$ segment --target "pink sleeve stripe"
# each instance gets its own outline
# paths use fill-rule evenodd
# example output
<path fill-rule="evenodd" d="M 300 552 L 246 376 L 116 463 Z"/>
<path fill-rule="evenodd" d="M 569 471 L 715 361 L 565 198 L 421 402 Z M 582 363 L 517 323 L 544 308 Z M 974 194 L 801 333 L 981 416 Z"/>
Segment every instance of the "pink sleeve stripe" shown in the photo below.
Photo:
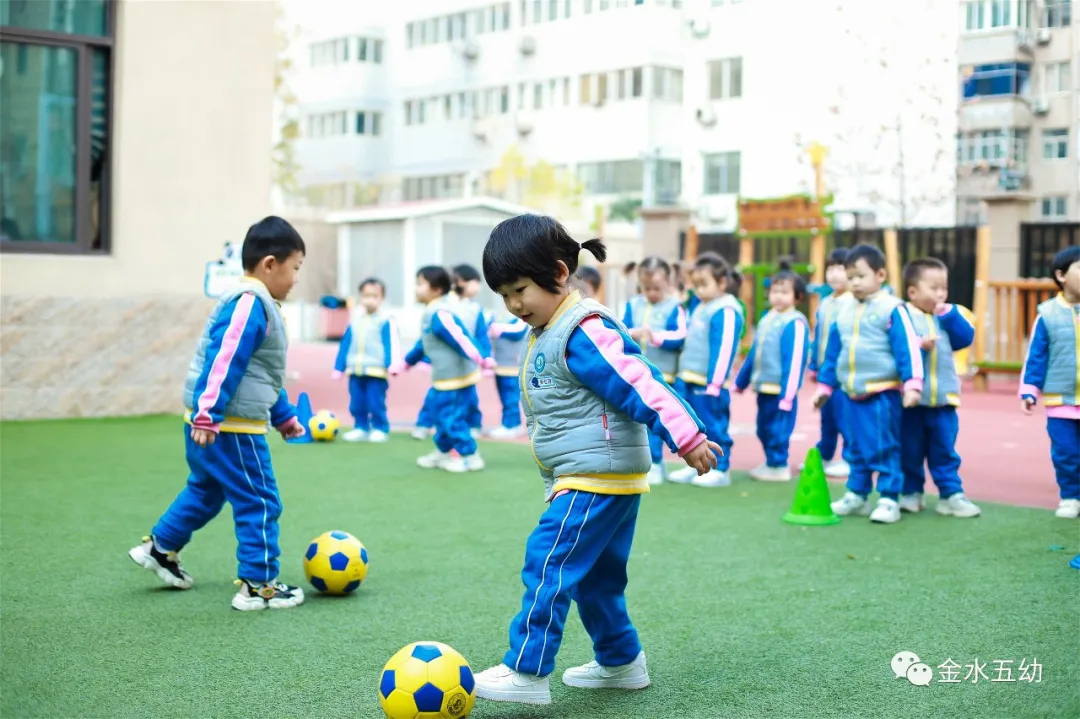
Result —
<path fill-rule="evenodd" d="M 623 350 L 624 340 L 621 333 L 605 326 L 601 318 L 595 316 L 584 319 L 579 326 L 597 348 L 600 354 L 617 375 L 632 387 L 644 405 L 657 412 L 662 425 L 680 449 L 694 440 L 699 434 L 697 423 L 681 402 L 672 394 L 672 390 L 664 383 L 654 378 L 648 366 L 639 358 L 626 355 Z"/>
<path fill-rule="evenodd" d="M 898 307 L 899 313 L 907 341 L 908 349 L 911 360 L 912 380 L 923 380 L 924 376 L 924 371 L 920 340 L 915 331 L 908 313 L 903 307 Z"/>
<path fill-rule="evenodd" d="M 500 333 L 515 332 L 521 329 L 522 321 L 519 319 L 512 322 L 497 322 L 490 325 L 495 331 Z"/>
<path fill-rule="evenodd" d="M 798 395 L 799 383 L 803 367 L 802 361 L 804 358 L 806 331 L 800 320 L 796 320 L 796 326 L 795 339 L 792 351 L 791 365 L 789 369 L 784 400 L 790 402 Z"/>
<path fill-rule="evenodd" d="M 1018 397 L 1022 398 L 1024 395 L 1029 395 L 1038 399 L 1042 391 L 1036 386 L 1028 384 L 1021 384 L 1019 388 Z"/>
<path fill-rule="evenodd" d="M 1080 406 L 1061 405 L 1047 408 L 1047 417 L 1075 420 L 1080 420 Z"/>
<path fill-rule="evenodd" d="M 192 420 L 193 425 L 206 426 L 214 424 L 209 412 L 219 400 L 222 385 L 228 373 L 229 367 L 238 347 L 239 343 L 256 301 L 255 295 L 249 292 L 241 295 L 237 302 L 228 326 L 223 337 L 221 347 L 214 360 L 208 375 L 206 386 L 198 400 L 195 414 Z"/>
<path fill-rule="evenodd" d="M 685 339 L 687 335 L 687 330 L 685 310 L 681 307 L 677 307 L 677 327 L 675 330 L 654 332 L 650 333 L 652 343 L 656 346 L 660 346 L 664 341 L 668 341 Z"/>
<path fill-rule="evenodd" d="M 733 362 L 737 348 L 737 339 L 735 333 L 735 310 L 729 307 L 722 310 L 724 314 L 724 326 L 719 353 L 713 376 L 709 381 L 709 385 L 718 387 L 723 385 Z M 706 329 L 711 332 L 711 327 Z"/>
<path fill-rule="evenodd" d="M 398 326 L 395 317 L 391 317 L 386 320 L 389 327 L 391 365 L 403 360 L 404 355 Z"/>
<path fill-rule="evenodd" d="M 1030 341 L 1025 355 L 1020 375 L 1021 381 L 1018 396 L 1021 397 L 1025 394 L 1029 394 L 1037 398 L 1040 396 L 1040 390 L 1032 385 L 1023 384 L 1023 379 L 1026 375 L 1028 362 L 1030 357 L 1031 347 Z M 1032 327 L 1029 337 L 1034 338 L 1038 329 L 1041 320 L 1041 316 L 1037 315 Z"/>
<path fill-rule="evenodd" d="M 453 314 L 446 310 L 439 310 L 437 313 L 441 322 L 454 340 L 472 361 L 479 364 L 483 358 L 479 351 L 457 323 Z"/>

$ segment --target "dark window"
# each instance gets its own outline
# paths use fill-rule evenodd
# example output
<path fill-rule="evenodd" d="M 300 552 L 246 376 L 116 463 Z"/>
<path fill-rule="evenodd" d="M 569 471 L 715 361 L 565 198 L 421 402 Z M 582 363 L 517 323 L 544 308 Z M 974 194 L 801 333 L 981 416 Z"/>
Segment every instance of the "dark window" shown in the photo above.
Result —
<path fill-rule="evenodd" d="M 1030 77 L 1031 67 L 1029 63 L 995 63 L 975 66 L 970 76 L 963 81 L 963 96 L 965 100 L 981 97 L 1016 95 L 1028 96 L 1030 89 Z"/>
<path fill-rule="evenodd" d="M 103 253 L 109 251 L 110 138 L 115 5 L 111 0 L 36 0 L 32 2 L 0 0 L 0 59 L 5 70 L 0 75 L 0 213 L 0 251 Z"/>

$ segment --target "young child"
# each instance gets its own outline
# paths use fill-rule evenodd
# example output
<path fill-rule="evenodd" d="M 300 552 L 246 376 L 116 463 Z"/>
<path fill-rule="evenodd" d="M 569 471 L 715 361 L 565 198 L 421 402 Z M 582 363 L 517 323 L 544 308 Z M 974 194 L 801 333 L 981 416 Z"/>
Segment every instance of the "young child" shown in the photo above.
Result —
<path fill-rule="evenodd" d="M 808 367 L 812 377 L 816 382 L 817 375 L 824 360 L 829 330 L 842 304 L 853 300 L 849 292 L 845 262 L 850 250 L 846 248 L 834 248 L 826 259 L 825 280 L 833 292 L 820 301 L 817 312 L 813 340 Z M 830 395 L 820 410 L 820 439 L 816 446 L 823 458 L 826 477 L 843 478 L 850 474 L 850 466 L 846 458 L 850 455 L 849 442 L 845 437 L 844 414 L 846 396 L 841 392 Z M 842 457 L 835 457 L 840 438 L 844 438 Z"/>
<path fill-rule="evenodd" d="M 583 297 L 594 300 L 599 293 L 602 282 L 602 278 L 600 273 L 595 267 L 589 266 L 581 266 L 577 271 L 577 276 L 581 282 L 579 286 Z"/>
<path fill-rule="evenodd" d="M 687 334 L 687 315 L 671 291 L 671 269 L 667 262 L 656 256 L 650 256 L 638 265 L 638 280 L 643 293 L 626 302 L 622 322 L 629 330 L 630 337 L 639 343 L 644 355 L 660 370 L 665 382 L 671 385 L 675 384 L 678 360 Z M 663 458 L 663 439 L 650 431 L 649 440 L 652 462 L 648 477 L 649 484 L 661 484 L 665 473 Z"/>
<path fill-rule="evenodd" d="M 1029 415 L 1040 394 L 1047 409 L 1047 429 L 1051 443 L 1051 454 L 1061 499 L 1055 516 L 1073 519 L 1080 517 L 1080 246 L 1074 245 L 1057 253 L 1052 266 L 1053 278 L 1061 291 L 1057 296 L 1040 304 L 1032 330 L 1023 369 L 1019 393 L 1024 413 Z"/>
<path fill-rule="evenodd" d="M 492 357 L 492 348 L 488 330 L 488 320 L 486 312 L 476 297 L 480 289 L 480 274 L 472 265 L 462 264 L 453 268 L 453 280 L 454 292 L 459 301 L 454 311 L 463 321 L 483 358 Z M 479 438 L 482 432 L 483 419 L 479 404 L 479 397 L 475 385 L 470 389 L 469 408 L 466 421 L 474 438 Z"/>
<path fill-rule="evenodd" d="M 809 340 L 809 323 L 805 316 L 794 306 L 806 297 L 806 282 L 785 263 L 780 263 L 779 271 L 771 277 L 768 294 L 771 309 L 763 315 L 758 325 L 751 348 L 735 381 L 736 391 L 741 392 L 751 385 L 757 395 L 757 436 L 765 452 L 766 462 L 749 472 L 752 478 L 761 481 L 790 481 L 789 446 L 798 411 L 798 394 L 807 360 Z"/>
<path fill-rule="evenodd" d="M 390 313 L 381 308 L 385 297 L 385 285 L 380 279 L 367 278 L 360 285 L 360 306 L 353 310 L 350 324 L 341 339 L 332 377 L 340 380 L 346 373 L 349 377 L 350 412 L 354 421 L 354 428 L 343 435 L 343 439 L 348 442 L 370 441 L 383 442 L 388 440 L 389 424 L 386 407 L 387 369 L 401 358 L 400 336 L 396 322 Z"/>
<path fill-rule="evenodd" d="M 430 360 L 434 393 L 432 411 L 435 423 L 435 451 L 418 459 L 417 464 L 423 468 L 436 468 L 455 473 L 481 470 L 485 466 L 470 431 L 468 420 L 472 399 L 481 374 L 478 367 L 494 368 L 494 360 L 482 356 L 465 323 L 456 313 L 457 305 L 449 300 L 451 281 L 449 273 L 442 267 L 424 266 L 416 274 L 416 300 L 426 305 L 422 320 L 422 336 L 402 360 L 391 367 L 389 372 L 392 377 L 420 362 L 425 356 Z M 457 456 L 450 454 L 455 449 Z"/>
<path fill-rule="evenodd" d="M 730 396 L 728 384 L 744 323 L 742 308 L 729 292 L 729 288 L 738 286 L 742 279 L 719 254 L 708 252 L 697 257 L 692 274 L 692 280 L 700 303 L 690 315 L 688 331 L 679 363 L 677 390 L 703 421 L 707 435 L 723 451 L 717 455 L 717 466 L 702 475 L 686 468 L 670 473 L 666 479 L 679 483 L 691 483 L 700 487 L 716 487 L 729 486 L 730 451 L 733 444 L 728 428 L 730 421 Z"/>
<path fill-rule="evenodd" d="M 430 387 L 427 392 L 418 413 L 414 428 L 411 434 L 412 438 L 418 440 L 424 440 L 434 436 L 434 432 L 435 418 L 433 409 L 435 405 L 436 397 L 434 387 Z M 424 356 L 420 361 L 430 366 L 430 361 Z"/>
<path fill-rule="evenodd" d="M 850 436 L 850 470 L 846 495 L 831 504 L 838 515 L 869 514 L 872 522 L 892 523 L 901 519 L 898 501 L 903 482 L 900 460 L 900 437 L 903 407 L 914 407 L 920 402 L 923 383 L 923 370 L 920 346 L 909 316 L 900 299 L 881 290 L 886 274 L 884 253 L 873 245 L 859 245 L 851 249 L 845 262 L 853 301 L 843 304 L 829 329 L 825 357 L 818 376 L 818 388 L 814 396 L 814 406 L 820 409 L 834 391 L 839 390 L 846 394 L 845 420 Z M 880 498 L 871 513 L 868 499 L 876 471 Z"/>
<path fill-rule="evenodd" d="M 226 501 L 232 506 L 237 540 L 239 590 L 232 600 L 232 608 L 242 611 L 291 608 L 304 602 L 302 589 L 279 582 L 278 520 L 282 507 L 266 438 L 268 423 L 288 439 L 305 434 L 284 389 L 288 337 L 278 303 L 284 301 L 294 286 L 305 255 L 305 243 L 293 227 L 283 219 L 271 215 L 250 227 L 242 245 L 243 281 L 221 295 L 211 313 L 193 357 L 184 387 L 186 456 L 190 472 L 187 483 L 141 544 L 129 550 L 129 557 L 172 587 L 188 590 L 194 581 L 181 565 L 179 554 L 195 533 L 220 513 Z"/>
<path fill-rule="evenodd" d="M 959 472 L 961 461 L 955 447 L 958 431 L 958 408 L 961 382 L 954 365 L 954 351 L 971 345 L 974 339 L 974 327 L 954 305 L 946 304 L 948 292 L 948 270 L 944 263 L 934 257 L 912 260 L 904 269 L 903 282 L 908 301 L 906 306 L 915 331 L 920 337 L 925 376 L 919 406 L 902 409 L 901 463 L 904 479 L 899 505 L 902 511 L 918 512 L 924 509 L 925 463 L 939 491 L 940 500 L 935 509 L 939 514 L 964 518 L 980 516 L 981 510 L 964 495 Z"/>
<path fill-rule="evenodd" d="M 521 433 L 520 385 L 518 380 L 523 344 L 530 326 L 505 309 L 498 319 L 489 326 L 489 334 L 494 344 L 493 353 L 496 365 L 494 370 L 497 389 L 503 409 L 501 425 L 490 432 L 490 437 L 498 439 L 508 439 L 518 437 Z"/>
<path fill-rule="evenodd" d="M 510 645 L 502 663 L 475 675 L 477 696 L 491 700 L 535 704 L 550 704 L 549 674 L 553 671 L 572 597 L 577 603 L 582 622 L 593 641 L 595 661 L 565 671 L 562 682 L 572 687 L 640 689 L 650 684 L 644 652 L 626 610 L 627 566 L 641 495 L 650 489 L 645 477 L 650 465 L 645 424 L 658 434 L 699 474 L 712 467 L 714 445 L 708 442 L 694 413 L 661 378 L 659 370 L 643 357 L 616 317 L 596 301 L 584 299 L 569 286 L 583 248 L 602 261 L 606 254 L 601 240 L 592 239 L 579 246 L 555 219 L 525 214 L 502 222 L 493 231 L 482 255 L 485 281 L 503 297 L 507 309 L 532 326 L 521 374 L 533 454 L 545 484 L 547 508 L 527 542 L 522 578 L 525 588 L 521 611 L 510 624 Z"/>

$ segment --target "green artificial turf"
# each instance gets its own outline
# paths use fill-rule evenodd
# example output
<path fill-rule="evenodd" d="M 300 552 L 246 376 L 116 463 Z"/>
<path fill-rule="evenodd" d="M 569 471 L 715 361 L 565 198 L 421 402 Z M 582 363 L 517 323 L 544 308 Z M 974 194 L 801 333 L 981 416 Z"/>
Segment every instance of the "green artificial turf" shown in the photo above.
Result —
<path fill-rule="evenodd" d="M 229 609 L 235 571 L 233 527 L 228 511 L 198 534 L 183 556 L 197 583 L 189 592 L 164 589 L 126 557 L 180 489 L 186 475 L 179 419 L 162 418 L 13 423 L 0 425 L 0 641 L 0 713 L 4 717 L 379 717 L 377 687 L 380 668 L 399 647 L 416 640 L 441 640 L 462 651 L 477 672 L 501 660 L 510 620 L 521 602 L 520 570 L 524 541 L 542 508 L 542 485 L 525 447 L 483 443 L 488 470 L 464 476 L 417 470 L 413 459 L 429 445 L 398 436 L 386 445 L 287 445 L 271 441 L 285 509 L 282 520 L 283 580 L 302 582 L 301 555 L 309 539 L 331 528 L 352 532 L 366 544 L 371 558 L 369 577 L 356 596 L 340 599 L 314 596 L 300 609 L 243 614 Z M 1054 518 L 1051 511 L 988 505 L 978 520 L 954 520 L 927 513 L 884 527 L 856 517 L 830 527 L 805 528 L 782 524 L 794 487 L 737 478 L 730 489 L 661 486 L 643 502 L 630 572 L 629 606 L 648 654 L 654 685 L 643 692 L 617 693 L 568 689 L 556 680 L 564 668 L 591 660 L 589 640 L 572 612 L 552 685 L 553 706 L 528 707 L 479 701 L 473 717 L 708 719 L 723 717 L 1080 717 L 1080 573 L 1067 565 L 1080 546 L 1080 523 Z M 996 677 L 994 660 L 1011 660 L 1015 679 L 1022 659 L 1041 664 L 1041 682 L 962 682 L 918 687 L 892 676 L 889 659 L 900 650 L 914 651 L 929 665 L 985 663 L 987 679 Z"/>

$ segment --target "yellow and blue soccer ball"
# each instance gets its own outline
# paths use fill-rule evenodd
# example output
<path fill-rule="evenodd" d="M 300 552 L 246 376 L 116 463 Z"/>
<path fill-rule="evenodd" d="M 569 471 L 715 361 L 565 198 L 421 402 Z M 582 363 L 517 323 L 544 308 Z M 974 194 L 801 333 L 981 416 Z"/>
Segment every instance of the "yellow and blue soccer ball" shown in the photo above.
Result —
<path fill-rule="evenodd" d="M 459 652 L 444 644 L 432 641 L 424 641 L 411 644 L 401 649 L 387 662 L 381 676 L 379 688 L 380 705 L 388 719 L 461 719 L 469 715 L 474 706 L 476 695 L 474 678 L 469 664 Z"/>
<path fill-rule="evenodd" d="M 368 568 L 368 552 L 361 542 L 349 533 L 336 530 L 322 534 L 310 543 L 304 556 L 304 572 L 311 585 L 320 592 L 333 595 L 344 595 L 352 593 L 359 587 L 366 576 Z"/>
<path fill-rule="evenodd" d="M 313 440 L 326 442 L 333 441 L 338 435 L 341 426 L 340 421 L 333 413 L 325 410 L 322 410 L 312 416 L 309 422 L 309 431 Z"/>

